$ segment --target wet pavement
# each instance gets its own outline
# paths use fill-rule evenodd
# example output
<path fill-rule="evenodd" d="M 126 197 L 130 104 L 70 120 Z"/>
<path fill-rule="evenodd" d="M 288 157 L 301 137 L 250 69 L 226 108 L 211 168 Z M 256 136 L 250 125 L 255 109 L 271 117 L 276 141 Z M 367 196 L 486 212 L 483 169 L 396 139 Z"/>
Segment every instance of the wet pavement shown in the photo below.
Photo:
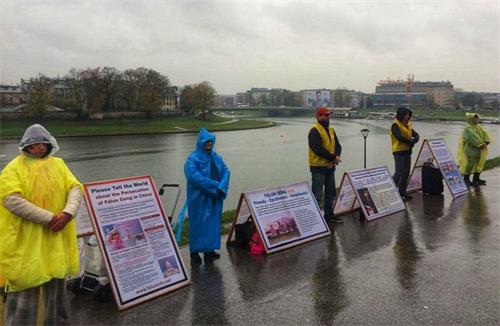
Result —
<path fill-rule="evenodd" d="M 500 325 L 500 168 L 481 175 L 488 181 L 488 185 L 454 200 L 449 196 L 426 196 L 416 192 L 405 211 L 368 223 L 360 221 L 358 213 L 344 216 L 345 223 L 332 228 L 332 236 L 268 256 L 252 256 L 243 250 L 223 247 L 220 259 L 209 265 L 190 268 L 187 247 L 181 250 L 192 280 L 192 285 L 123 312 L 118 312 L 114 303 L 97 303 L 88 295 L 71 297 L 72 324 L 119 324 L 218 325 L 233 324 L 240 325 L 313 324 L 414 325 L 427 324 L 450 325 Z"/>

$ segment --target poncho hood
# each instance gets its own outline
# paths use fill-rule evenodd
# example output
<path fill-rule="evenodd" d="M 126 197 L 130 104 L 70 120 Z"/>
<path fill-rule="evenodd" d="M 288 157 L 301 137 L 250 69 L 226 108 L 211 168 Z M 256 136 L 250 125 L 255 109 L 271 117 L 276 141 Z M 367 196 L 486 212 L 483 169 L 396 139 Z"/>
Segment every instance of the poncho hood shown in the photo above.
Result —
<path fill-rule="evenodd" d="M 27 147 L 34 144 L 39 143 L 43 143 L 50 144 L 50 151 L 47 156 L 53 155 L 60 149 L 56 140 L 42 125 L 38 124 L 34 124 L 27 128 L 23 136 L 19 145 L 19 149 L 21 152 Z"/>
<path fill-rule="evenodd" d="M 207 129 L 204 128 L 200 128 L 198 139 L 196 145 L 197 150 L 205 151 L 204 150 L 204 145 L 207 141 L 211 141 L 214 147 L 215 145 L 216 138 L 214 134 L 210 133 Z"/>
<path fill-rule="evenodd" d="M 402 122 L 404 122 L 404 118 L 407 113 L 409 113 L 410 119 L 412 116 L 412 112 L 411 110 L 404 107 L 400 107 L 397 109 L 396 118 L 396 119 Z"/>

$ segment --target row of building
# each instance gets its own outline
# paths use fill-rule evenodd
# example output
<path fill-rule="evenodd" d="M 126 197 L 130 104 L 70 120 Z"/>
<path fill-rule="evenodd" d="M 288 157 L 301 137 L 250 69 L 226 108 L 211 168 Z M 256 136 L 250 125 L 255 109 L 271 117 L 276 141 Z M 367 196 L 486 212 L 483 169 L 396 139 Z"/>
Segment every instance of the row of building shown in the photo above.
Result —
<path fill-rule="evenodd" d="M 409 75 L 407 80 L 394 80 L 388 79 L 379 81 L 375 88 L 375 92 L 370 94 L 353 90 L 339 89 L 309 89 L 297 91 L 291 91 L 280 89 L 255 88 L 233 95 L 218 95 L 215 102 L 215 106 L 229 107 L 262 106 L 268 105 L 273 106 L 291 106 L 281 103 L 268 103 L 273 94 L 285 91 L 291 93 L 295 99 L 295 106 L 314 108 L 320 106 L 361 108 L 390 109 L 402 106 L 406 107 L 415 106 L 427 109 L 441 108 L 446 109 L 456 108 L 464 105 L 459 101 L 468 94 L 474 94 L 482 99 L 482 105 L 491 108 L 498 108 L 500 100 L 500 93 L 487 93 L 465 92 L 461 90 L 456 90 L 450 81 L 414 81 L 414 77 Z"/>
<path fill-rule="evenodd" d="M 0 111 L 7 112 L 16 112 L 23 111 L 28 101 L 28 95 L 30 86 L 30 82 L 23 79 L 22 78 L 20 84 L 16 85 L 0 85 Z M 160 110 L 168 112 L 180 110 L 180 90 L 177 86 L 172 86 L 167 89 L 167 93 L 163 104 Z M 53 96 L 56 103 L 67 98 L 71 92 L 67 82 L 64 78 L 55 77 L 50 79 L 53 83 L 52 88 Z M 52 105 L 49 110 L 58 111 L 63 110 Z"/>
<path fill-rule="evenodd" d="M 371 94 L 345 89 L 308 89 L 297 91 L 292 91 L 280 88 L 252 88 L 244 92 L 240 92 L 233 95 L 217 95 L 213 106 L 220 107 L 260 107 L 264 106 L 283 107 L 306 107 L 315 108 L 319 106 L 338 107 L 385 109 L 390 109 L 402 106 L 408 107 L 415 106 L 427 109 L 439 108 L 450 109 L 462 105 L 459 100 L 471 94 L 479 98 L 482 107 L 498 108 L 500 100 L 500 93 L 473 93 L 455 89 L 450 81 L 435 82 L 431 81 L 415 81 L 413 76 L 408 75 L 407 80 L 394 80 L 388 79 L 379 81 L 375 88 L 375 92 Z M 20 85 L 13 86 L 9 85 L 0 85 L 0 107 L 10 106 L 13 110 L 21 108 L 27 102 L 29 83 L 22 79 Z M 172 85 L 168 90 L 162 111 L 179 111 L 181 88 Z M 54 84 L 53 89 L 55 98 L 64 98 L 69 94 L 69 88 L 63 78 L 53 78 Z"/>

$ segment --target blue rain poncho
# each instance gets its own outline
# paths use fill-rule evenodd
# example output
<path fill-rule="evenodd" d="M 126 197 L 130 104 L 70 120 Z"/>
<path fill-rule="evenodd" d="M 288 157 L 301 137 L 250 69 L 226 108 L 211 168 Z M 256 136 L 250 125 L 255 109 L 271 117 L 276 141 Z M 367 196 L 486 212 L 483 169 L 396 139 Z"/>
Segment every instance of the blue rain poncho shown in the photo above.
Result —
<path fill-rule="evenodd" d="M 211 141 L 215 146 L 215 136 L 209 132 L 204 128 L 201 127 L 196 145 L 196 150 L 189 155 L 184 166 L 184 170 L 187 181 L 187 199 L 189 226 L 189 240 L 190 252 L 209 252 L 220 248 L 220 226 L 222 214 L 223 202 L 227 195 L 229 183 L 230 173 L 221 156 L 216 153 L 214 149 L 208 154 L 204 149 L 204 145 L 207 141 Z"/>

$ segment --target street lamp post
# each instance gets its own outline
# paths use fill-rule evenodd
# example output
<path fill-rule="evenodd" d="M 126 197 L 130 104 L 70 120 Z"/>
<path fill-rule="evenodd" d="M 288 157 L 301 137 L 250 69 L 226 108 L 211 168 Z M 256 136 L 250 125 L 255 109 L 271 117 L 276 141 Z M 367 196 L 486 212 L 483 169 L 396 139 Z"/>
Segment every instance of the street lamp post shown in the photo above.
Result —
<path fill-rule="evenodd" d="M 366 169 L 366 138 L 368 137 L 369 131 L 368 129 L 364 128 L 361 131 L 362 135 L 364 139 L 364 169 Z"/>

